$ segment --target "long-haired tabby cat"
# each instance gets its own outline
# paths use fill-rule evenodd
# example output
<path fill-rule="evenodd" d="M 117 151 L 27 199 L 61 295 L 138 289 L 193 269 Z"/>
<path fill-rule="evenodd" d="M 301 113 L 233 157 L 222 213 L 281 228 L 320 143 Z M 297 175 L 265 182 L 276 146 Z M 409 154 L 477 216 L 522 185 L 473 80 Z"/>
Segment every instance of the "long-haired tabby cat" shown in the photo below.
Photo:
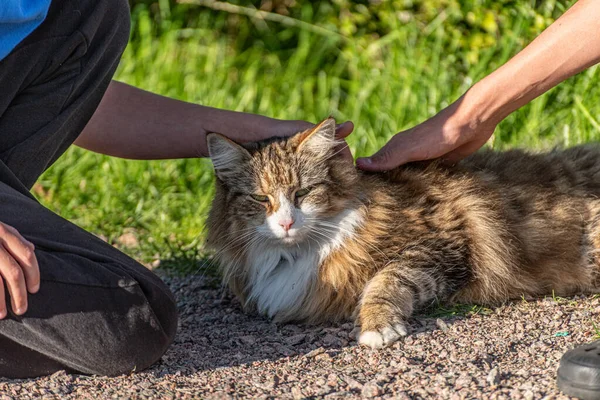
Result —
<path fill-rule="evenodd" d="M 407 334 L 406 321 L 416 309 L 440 301 L 492 304 L 523 296 L 599 291 L 600 285 L 600 148 L 592 145 L 532 156 L 520 151 L 477 153 L 451 169 L 437 164 L 404 166 L 388 173 L 369 174 L 358 171 L 351 162 L 336 156 L 335 123 L 331 118 L 290 138 L 278 138 L 242 146 L 218 134 L 208 134 L 207 141 L 216 174 L 216 192 L 208 223 L 208 244 L 214 249 L 225 280 L 244 305 L 279 321 L 318 321 L 354 318 L 360 329 L 359 342 L 378 349 Z"/>

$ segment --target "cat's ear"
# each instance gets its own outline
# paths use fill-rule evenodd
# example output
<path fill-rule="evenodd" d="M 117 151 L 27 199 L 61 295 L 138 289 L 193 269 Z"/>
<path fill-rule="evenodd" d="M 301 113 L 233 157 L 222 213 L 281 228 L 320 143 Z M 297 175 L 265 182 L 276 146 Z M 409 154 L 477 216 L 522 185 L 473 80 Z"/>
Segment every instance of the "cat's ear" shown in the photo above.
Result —
<path fill-rule="evenodd" d="M 251 159 L 251 155 L 245 148 L 222 135 L 217 133 L 209 133 L 206 138 L 209 155 L 213 164 L 217 176 L 223 180 L 238 174 L 241 168 L 243 168 L 244 164 Z"/>
<path fill-rule="evenodd" d="M 330 117 L 311 128 L 297 135 L 297 139 L 299 142 L 298 147 L 298 151 L 306 149 L 318 155 L 325 155 L 340 142 L 335 139 L 336 129 L 336 124 L 334 118 Z"/>

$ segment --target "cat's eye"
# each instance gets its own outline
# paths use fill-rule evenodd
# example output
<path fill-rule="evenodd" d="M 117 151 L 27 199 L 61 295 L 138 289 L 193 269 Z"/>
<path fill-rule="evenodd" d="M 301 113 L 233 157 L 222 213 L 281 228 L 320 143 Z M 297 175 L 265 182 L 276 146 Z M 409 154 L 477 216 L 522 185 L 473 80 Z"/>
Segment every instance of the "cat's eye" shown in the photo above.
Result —
<path fill-rule="evenodd" d="M 250 197 L 256 201 L 263 203 L 265 203 L 269 202 L 269 198 L 267 195 L 263 195 L 251 194 Z"/>
<path fill-rule="evenodd" d="M 305 196 L 309 193 L 311 189 L 309 188 L 303 188 L 305 189 L 301 189 L 295 192 L 295 198 L 300 198 Z"/>

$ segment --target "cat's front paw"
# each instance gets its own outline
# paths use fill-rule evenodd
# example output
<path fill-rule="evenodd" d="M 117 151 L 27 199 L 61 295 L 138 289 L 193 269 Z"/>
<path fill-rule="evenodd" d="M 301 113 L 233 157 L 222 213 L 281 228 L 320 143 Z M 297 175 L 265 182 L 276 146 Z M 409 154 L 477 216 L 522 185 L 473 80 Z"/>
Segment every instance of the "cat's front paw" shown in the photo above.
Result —
<path fill-rule="evenodd" d="M 358 337 L 358 343 L 362 345 L 368 346 L 374 349 L 378 349 L 389 346 L 402 337 L 407 336 L 408 332 L 404 323 L 399 323 L 392 326 L 386 326 L 380 329 L 374 330 L 367 330 L 361 331 Z"/>

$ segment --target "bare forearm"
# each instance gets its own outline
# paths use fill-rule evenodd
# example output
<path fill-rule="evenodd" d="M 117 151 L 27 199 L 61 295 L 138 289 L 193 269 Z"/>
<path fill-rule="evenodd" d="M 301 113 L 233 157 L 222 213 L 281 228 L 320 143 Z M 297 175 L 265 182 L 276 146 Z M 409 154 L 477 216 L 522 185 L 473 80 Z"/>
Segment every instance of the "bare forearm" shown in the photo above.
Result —
<path fill-rule="evenodd" d="M 184 102 L 151 93 L 119 82 L 112 81 L 97 110 L 75 143 L 79 146 L 97 152 L 118 157 L 136 159 L 156 159 L 202 157 L 207 155 L 205 136 L 207 132 L 219 132 L 239 142 L 258 140 L 278 134 L 289 134 L 288 130 L 292 128 L 291 121 L 281 121 L 257 115 L 217 109 Z M 301 130 L 304 123 L 296 120 L 297 130 Z"/>
<path fill-rule="evenodd" d="M 465 103 L 479 110 L 480 117 L 497 123 L 514 111 L 568 78 L 593 65 L 600 62 L 600 0 L 580 0 L 522 51 L 500 68 L 474 86 L 465 97 Z"/>

